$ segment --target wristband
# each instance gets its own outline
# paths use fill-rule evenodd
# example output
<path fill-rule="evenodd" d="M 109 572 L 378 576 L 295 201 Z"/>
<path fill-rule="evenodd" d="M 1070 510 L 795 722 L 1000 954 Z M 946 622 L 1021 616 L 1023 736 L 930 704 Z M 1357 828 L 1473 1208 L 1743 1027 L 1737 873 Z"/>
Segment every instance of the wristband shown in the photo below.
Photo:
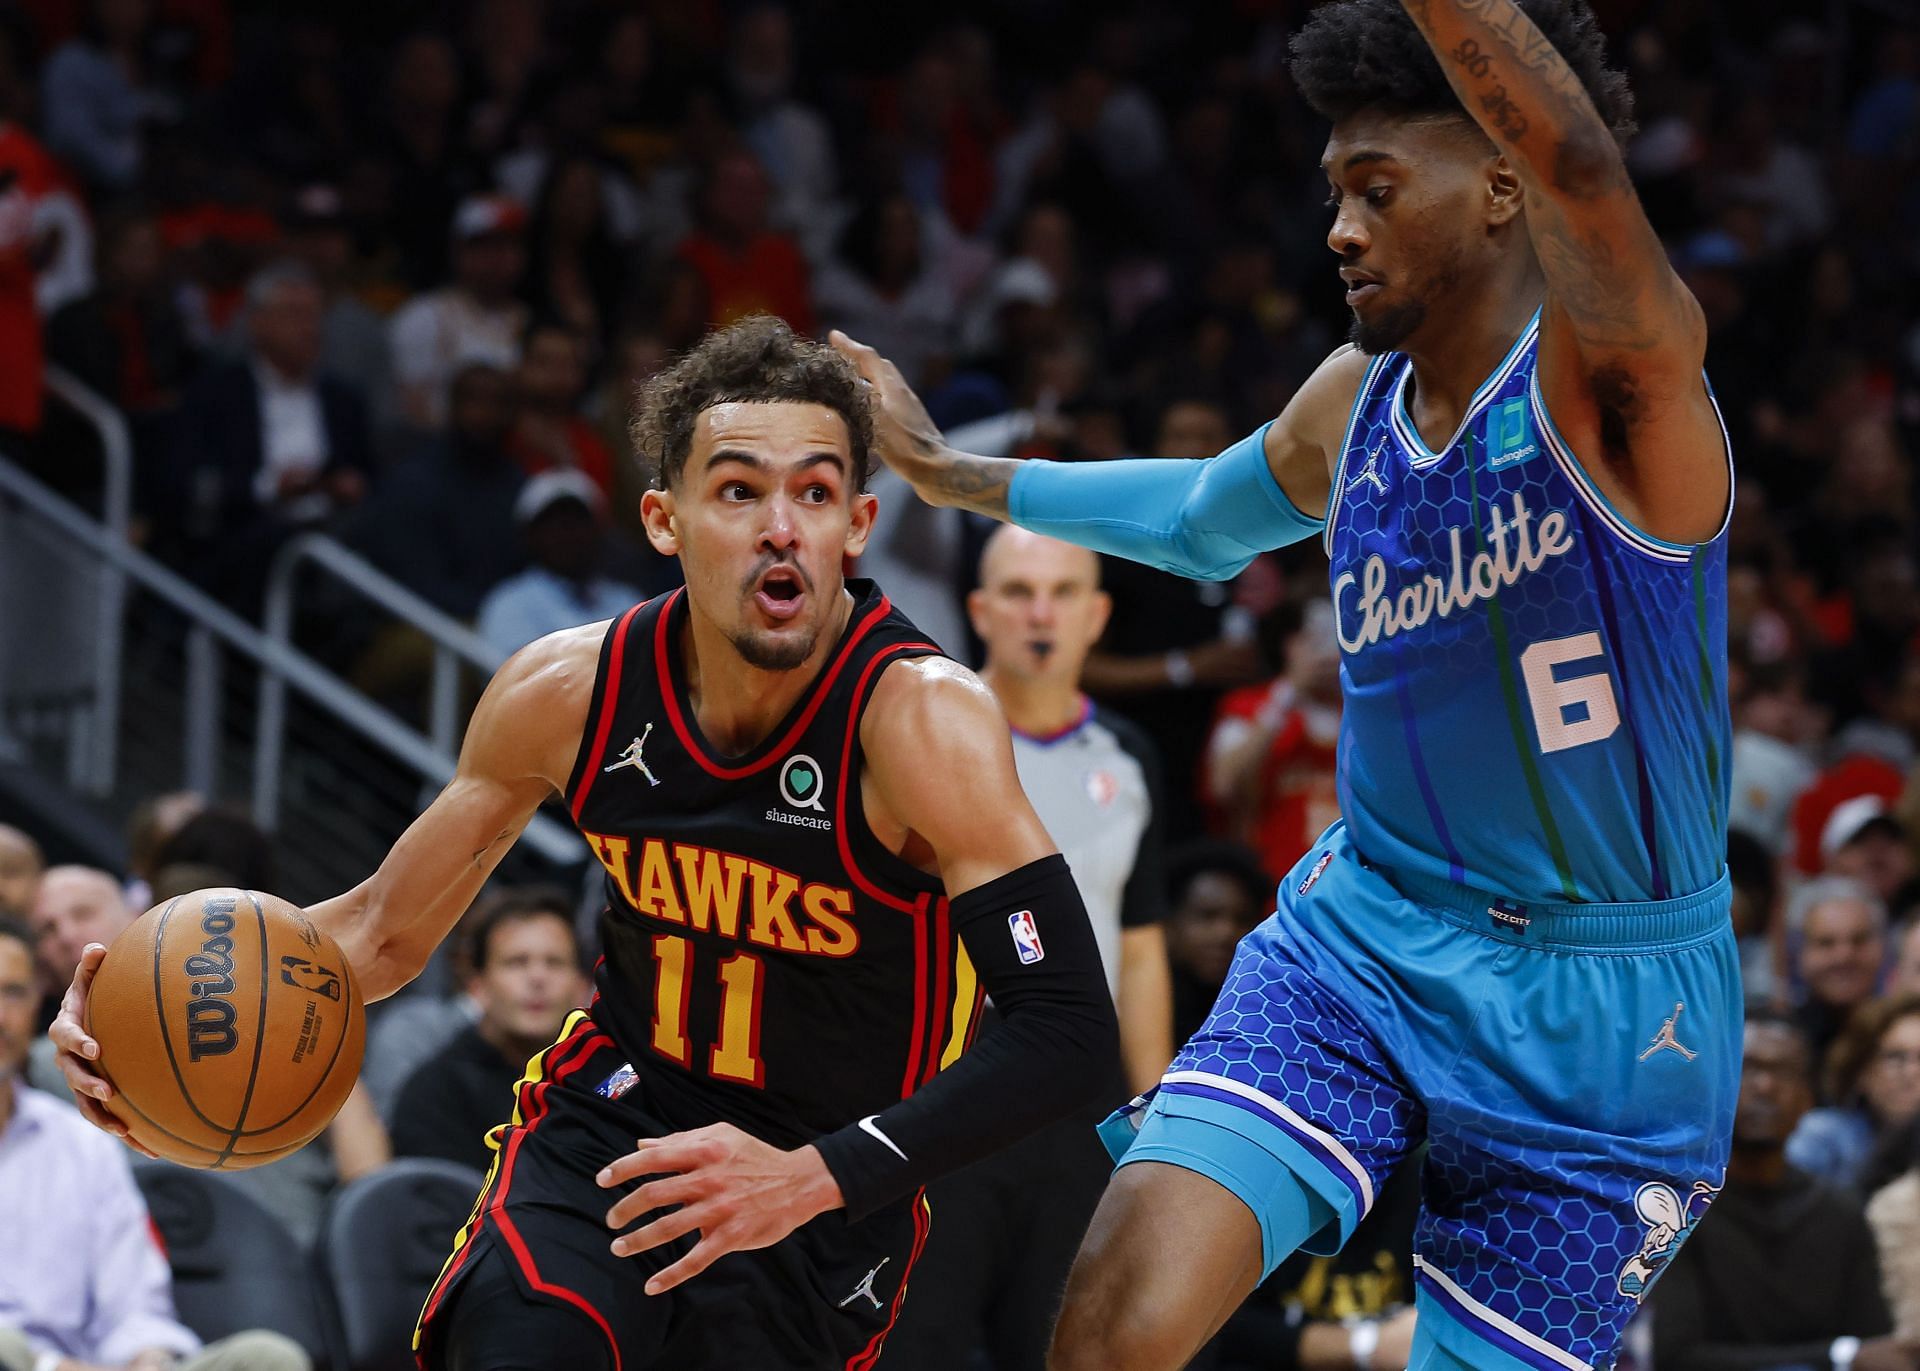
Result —
<path fill-rule="evenodd" d="M 1830 1346 L 1829 1355 L 1833 1371 L 1850 1371 L 1862 1344 L 1861 1339 L 1856 1336 L 1844 1335 L 1833 1340 Z"/>
<path fill-rule="evenodd" d="M 1349 1326 L 1349 1357 L 1358 1371 L 1374 1371 L 1373 1357 L 1381 1340 L 1380 1322 L 1373 1320 L 1363 1320 Z"/>
<path fill-rule="evenodd" d="M 1169 686 L 1176 689 L 1186 689 L 1194 683 L 1196 674 L 1188 654 L 1180 649 L 1166 653 L 1163 659 L 1163 667 Z"/>

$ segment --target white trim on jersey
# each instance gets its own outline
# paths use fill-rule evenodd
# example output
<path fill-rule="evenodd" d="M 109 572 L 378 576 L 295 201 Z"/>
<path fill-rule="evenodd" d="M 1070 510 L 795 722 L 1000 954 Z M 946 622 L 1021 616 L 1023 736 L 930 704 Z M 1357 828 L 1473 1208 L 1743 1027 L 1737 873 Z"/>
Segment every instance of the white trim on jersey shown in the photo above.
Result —
<path fill-rule="evenodd" d="M 1442 460 L 1454 447 L 1481 412 L 1508 380 L 1524 356 L 1529 341 L 1537 337 L 1541 315 L 1537 309 L 1528 324 L 1492 375 L 1476 390 L 1454 432 L 1437 452 L 1428 448 L 1413 424 L 1405 406 L 1404 391 L 1412 370 L 1411 364 L 1403 368 L 1388 397 L 1389 420 L 1393 430 L 1409 450 L 1408 463 L 1415 470 L 1424 470 Z"/>

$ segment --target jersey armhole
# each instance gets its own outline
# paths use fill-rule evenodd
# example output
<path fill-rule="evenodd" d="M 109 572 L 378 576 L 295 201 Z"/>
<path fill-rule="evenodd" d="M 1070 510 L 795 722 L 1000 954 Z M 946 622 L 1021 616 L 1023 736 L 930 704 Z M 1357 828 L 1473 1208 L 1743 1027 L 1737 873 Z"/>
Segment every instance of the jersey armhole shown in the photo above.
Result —
<path fill-rule="evenodd" d="M 1549 452 L 1582 500 L 1620 544 L 1654 561 L 1672 565 L 1689 564 L 1697 550 L 1719 541 L 1728 531 L 1734 507 L 1736 479 L 1730 439 L 1717 400 L 1703 370 L 1701 380 L 1714 411 L 1729 483 L 1723 516 L 1713 536 L 1695 543 L 1678 543 L 1658 538 L 1638 528 L 1619 511 L 1591 478 L 1554 423 L 1548 411 L 1536 370 L 1527 380 L 1527 395 L 1530 408 Z"/>
<path fill-rule="evenodd" d="M 1352 445 L 1352 438 L 1362 410 L 1369 400 L 1380 373 L 1393 354 L 1388 353 L 1375 357 L 1364 372 L 1355 395 L 1344 430 L 1338 457 L 1334 470 L 1322 538 L 1324 551 L 1331 557 L 1336 514 L 1340 503 L 1348 457 Z"/>
<path fill-rule="evenodd" d="M 923 894 L 944 895 L 944 886 L 938 875 L 920 869 L 886 847 L 868 826 L 859 778 L 864 769 L 864 748 L 859 735 L 865 709 L 884 669 L 896 662 L 944 654 L 931 642 L 901 642 L 882 648 L 870 659 L 852 695 L 846 729 L 835 816 L 839 826 L 842 856 L 851 878 L 879 902 L 911 912 L 915 901 L 903 897 L 909 892 L 916 896 Z"/>
<path fill-rule="evenodd" d="M 569 776 L 565 794 L 571 816 L 578 822 L 604 757 L 614 716 L 617 712 L 631 625 L 649 601 L 633 607 L 611 624 L 603 641 L 589 710 L 573 769 Z"/>

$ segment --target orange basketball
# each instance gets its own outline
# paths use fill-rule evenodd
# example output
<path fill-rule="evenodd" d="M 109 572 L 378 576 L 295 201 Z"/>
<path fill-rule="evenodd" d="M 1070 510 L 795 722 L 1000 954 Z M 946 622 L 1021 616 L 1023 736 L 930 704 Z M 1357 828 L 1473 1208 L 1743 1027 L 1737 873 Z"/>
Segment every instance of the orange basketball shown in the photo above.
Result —
<path fill-rule="evenodd" d="M 146 912 L 113 942 L 90 987 L 89 1030 L 100 1046 L 99 1070 L 115 1087 L 106 1107 L 128 1125 L 134 1139 L 160 1156 L 200 1169 L 240 1169 L 278 1159 L 308 1142 L 331 1121 L 357 1080 L 364 1044 L 365 1018 L 349 965 L 334 942 L 296 907 L 272 895 L 228 888 L 195 891 Z"/>

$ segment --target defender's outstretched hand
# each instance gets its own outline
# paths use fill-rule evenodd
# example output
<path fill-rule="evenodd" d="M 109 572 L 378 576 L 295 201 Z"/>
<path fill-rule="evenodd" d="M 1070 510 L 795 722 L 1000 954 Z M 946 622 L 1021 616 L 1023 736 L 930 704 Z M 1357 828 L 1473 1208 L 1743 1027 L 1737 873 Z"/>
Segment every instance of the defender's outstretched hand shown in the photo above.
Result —
<path fill-rule="evenodd" d="M 660 1294 L 699 1273 L 724 1254 L 769 1247 L 815 1216 L 842 1205 L 842 1195 L 818 1150 L 810 1145 L 789 1152 L 762 1141 L 729 1124 L 721 1123 L 656 1139 L 639 1139 L 636 1150 L 603 1168 L 596 1179 L 606 1189 L 646 1176 L 653 1177 L 616 1202 L 607 1215 L 608 1226 L 617 1232 L 651 1211 L 678 1206 L 638 1229 L 615 1238 L 611 1246 L 615 1256 L 634 1256 L 698 1230 L 700 1237 L 691 1251 L 647 1280 L 647 1294 Z"/>
<path fill-rule="evenodd" d="M 830 344 L 849 359 L 875 392 L 875 439 L 883 460 L 911 484 L 922 499 L 935 506 L 957 506 L 1001 520 L 1008 520 L 1008 488 L 1017 462 L 960 452 L 948 447 L 921 402 L 893 364 L 871 348 L 834 329 L 829 335 Z"/>
<path fill-rule="evenodd" d="M 105 1108 L 102 1102 L 112 1095 L 111 1083 L 95 1073 L 92 1065 L 99 1057 L 99 1044 L 87 1033 L 86 1020 L 87 997 L 94 975 L 106 957 L 107 947 L 97 943 L 87 945 L 48 1034 L 57 1049 L 56 1062 L 72 1092 L 78 1109 L 89 1122 L 121 1139 L 132 1149 L 151 1158 L 154 1154 L 130 1138 L 127 1126 Z"/>

